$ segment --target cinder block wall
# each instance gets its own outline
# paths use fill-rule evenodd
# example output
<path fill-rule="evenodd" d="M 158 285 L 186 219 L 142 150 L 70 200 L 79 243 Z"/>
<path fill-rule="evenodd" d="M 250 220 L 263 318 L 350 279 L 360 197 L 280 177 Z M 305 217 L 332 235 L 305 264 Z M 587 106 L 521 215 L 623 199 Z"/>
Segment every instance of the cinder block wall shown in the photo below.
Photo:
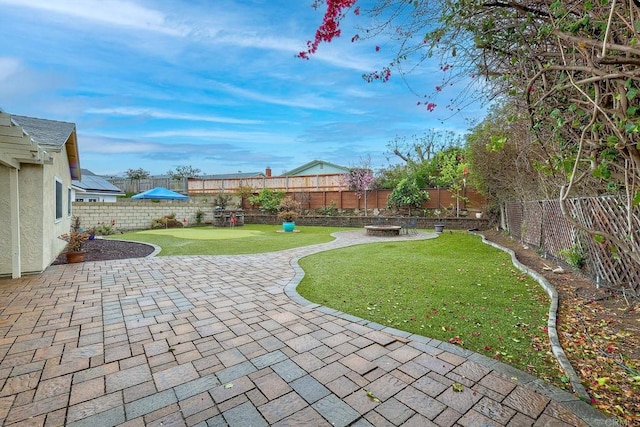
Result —
<path fill-rule="evenodd" d="M 81 226 L 86 229 L 103 223 L 108 224 L 115 220 L 115 227 L 120 231 L 128 231 L 150 229 L 153 218 L 160 218 L 174 213 L 179 221 L 186 219 L 189 226 L 196 223 L 196 213 L 200 210 L 204 212 L 203 222 L 211 222 L 213 217 L 213 208 L 210 203 L 206 204 L 192 201 L 159 201 L 161 202 L 120 200 L 115 203 L 100 202 L 96 203 L 73 202 L 73 215 L 78 216 L 81 222 Z"/>

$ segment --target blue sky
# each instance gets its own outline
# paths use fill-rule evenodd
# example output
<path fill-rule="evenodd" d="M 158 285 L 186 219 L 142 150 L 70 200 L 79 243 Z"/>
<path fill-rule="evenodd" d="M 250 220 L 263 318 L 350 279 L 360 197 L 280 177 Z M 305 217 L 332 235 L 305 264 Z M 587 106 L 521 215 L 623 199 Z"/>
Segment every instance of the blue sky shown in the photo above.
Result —
<path fill-rule="evenodd" d="M 381 39 L 350 43 L 356 24 L 366 25 L 366 18 L 350 14 L 344 23 L 343 38 L 322 46 L 310 61 L 295 58 L 322 20 L 322 11 L 311 8 L 311 0 L 53 0 L 0 0 L 0 26 L 3 30 L 3 48 L 0 52 L 0 109 L 13 114 L 73 122 L 77 125 L 81 166 L 101 175 L 122 175 L 129 168 L 142 168 L 157 176 L 181 165 L 191 165 L 208 174 L 263 171 L 268 165 L 276 175 L 316 159 L 354 167 L 369 155 L 374 168 L 387 166 L 386 144 L 395 138 L 422 134 L 429 129 L 465 132 L 471 120 L 483 117 L 483 110 L 475 107 L 444 121 L 451 113 L 443 107 L 429 113 L 397 74 L 387 83 L 366 83 L 360 76 L 388 64 L 394 53 L 393 46 Z M 413 86 L 429 93 L 439 82 L 438 62 L 424 65 L 409 78 Z M 449 88 L 434 101 L 441 106 L 456 93 Z"/>

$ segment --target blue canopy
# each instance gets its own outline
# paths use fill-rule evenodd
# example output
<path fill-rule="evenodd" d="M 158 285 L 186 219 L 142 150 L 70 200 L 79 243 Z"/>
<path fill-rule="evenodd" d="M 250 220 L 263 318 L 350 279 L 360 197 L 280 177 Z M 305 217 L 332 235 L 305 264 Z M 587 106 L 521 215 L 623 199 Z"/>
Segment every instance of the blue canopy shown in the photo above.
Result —
<path fill-rule="evenodd" d="M 163 187 L 157 187 L 132 196 L 132 199 L 168 199 L 183 200 L 188 199 L 188 196 L 183 195 Z"/>

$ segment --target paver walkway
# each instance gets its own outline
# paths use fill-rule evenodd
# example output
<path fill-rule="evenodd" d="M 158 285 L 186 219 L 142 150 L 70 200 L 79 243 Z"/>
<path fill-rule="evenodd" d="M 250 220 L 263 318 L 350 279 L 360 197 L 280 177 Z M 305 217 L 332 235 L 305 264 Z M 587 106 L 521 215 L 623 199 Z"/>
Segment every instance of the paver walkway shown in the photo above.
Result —
<path fill-rule="evenodd" d="M 349 245 L 390 239 L 365 236 L 364 231 L 340 232 L 335 242 L 259 255 L 164 257 L 52 266 L 42 274 L 15 279 L 0 279 L 0 418 L 2 425 L 49 426 L 244 426 L 348 426 L 502 426 L 549 425 L 558 426 L 615 425 L 583 402 L 520 371 L 449 344 L 397 331 L 306 302 L 293 291 L 303 274 L 295 261 L 305 255 Z M 434 236 L 421 233 L 394 239 L 420 239 Z M 463 392 L 454 391 L 453 383 L 464 384 Z"/>

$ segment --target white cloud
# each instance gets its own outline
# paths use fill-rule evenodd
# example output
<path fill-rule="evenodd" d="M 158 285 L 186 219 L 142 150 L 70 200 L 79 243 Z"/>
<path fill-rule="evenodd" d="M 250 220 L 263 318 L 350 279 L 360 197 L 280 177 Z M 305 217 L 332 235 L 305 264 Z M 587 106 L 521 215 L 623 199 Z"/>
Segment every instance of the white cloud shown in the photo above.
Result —
<path fill-rule="evenodd" d="M 9 57 L 0 57 L 0 84 L 5 82 L 7 80 L 13 75 L 19 72 L 22 67 L 20 59 Z"/>
<path fill-rule="evenodd" d="M 168 22 L 166 15 L 158 11 L 140 6 L 130 1 L 118 0 L 85 0 L 79 1 L 75 0 L 0 0 L 0 4 L 39 10 L 43 12 L 61 14 L 114 26 L 125 27 L 162 33 L 177 36 L 186 34 L 185 29 L 176 27 Z"/>
<path fill-rule="evenodd" d="M 241 98 L 277 105 L 318 110 L 325 110 L 334 108 L 333 102 L 316 96 L 302 96 L 298 97 L 289 95 L 280 97 L 268 95 L 263 92 L 254 91 L 246 89 L 226 83 L 216 82 L 216 86 L 222 89 L 226 92 Z"/>
<path fill-rule="evenodd" d="M 128 154 L 145 153 L 155 151 L 160 151 L 166 148 L 161 144 L 150 142 L 145 142 L 128 139 L 113 138 L 100 135 L 79 133 L 78 138 L 80 142 L 80 146 L 81 152 L 105 154 Z"/>
<path fill-rule="evenodd" d="M 139 108 L 129 107 L 121 107 L 117 108 L 92 108 L 85 111 L 89 114 L 93 114 L 111 116 L 137 116 L 150 117 L 156 119 L 168 119 L 175 120 L 196 121 L 220 123 L 233 124 L 260 124 L 265 123 L 260 120 L 238 119 L 208 115 L 204 115 L 180 113 L 162 111 L 154 109 L 138 107 Z"/>
<path fill-rule="evenodd" d="M 229 141 L 244 142 L 254 144 L 267 144 L 271 143 L 282 144 L 296 143 L 293 137 L 279 133 L 259 132 L 251 132 L 215 130 L 199 129 L 187 129 L 185 130 L 172 130 L 149 132 L 144 135 L 145 138 L 196 138 L 213 139 L 225 141 Z"/>

